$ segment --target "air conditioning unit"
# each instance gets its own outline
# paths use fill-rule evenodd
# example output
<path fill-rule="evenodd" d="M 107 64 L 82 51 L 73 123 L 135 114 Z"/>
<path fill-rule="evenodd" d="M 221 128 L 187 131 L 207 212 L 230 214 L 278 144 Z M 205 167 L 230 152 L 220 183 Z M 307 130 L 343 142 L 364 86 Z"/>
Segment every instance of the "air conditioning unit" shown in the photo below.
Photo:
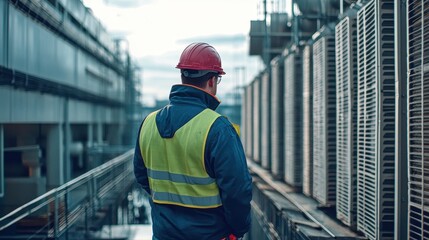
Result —
<path fill-rule="evenodd" d="M 327 25 L 313 35 L 314 42 L 313 47 L 313 197 L 323 205 L 327 207 L 335 205 L 336 193 L 336 87 L 335 42 L 333 26 Z"/>
<path fill-rule="evenodd" d="M 313 73 L 313 67 L 312 56 L 313 58 L 312 46 L 313 42 L 309 40 L 303 50 L 303 117 L 303 158 L 303 169 L 302 190 L 305 195 L 309 196 L 313 196 Z"/>
<path fill-rule="evenodd" d="M 252 106 L 252 111 L 253 115 L 251 116 L 253 120 L 252 123 L 252 131 L 253 141 L 252 139 L 253 147 L 253 152 L 252 157 L 254 162 L 260 163 L 260 157 L 261 137 L 260 139 L 261 133 L 261 116 L 260 112 L 261 108 L 261 77 L 259 74 L 254 80 L 252 83 L 252 91 L 253 89 L 252 95 L 253 99 Z"/>
<path fill-rule="evenodd" d="M 429 27 L 429 5 L 428 1 L 416 0 L 407 0 L 408 14 L 408 66 L 408 151 L 408 179 L 409 191 L 408 208 L 409 212 L 408 217 L 408 239 L 428 239 L 429 235 L 429 161 L 427 156 L 428 136 L 429 103 L 427 103 L 429 83 L 429 37 L 428 33 Z"/>
<path fill-rule="evenodd" d="M 370 239 L 394 239 L 394 223 L 395 167 L 395 87 L 394 30 L 394 0 L 374 0 L 369 2 L 358 12 L 357 23 L 358 83 L 358 130 L 357 147 L 358 151 L 357 194 L 357 229 Z"/>
<path fill-rule="evenodd" d="M 271 172 L 274 178 L 281 179 L 283 178 L 284 170 L 284 156 L 283 158 L 284 150 L 284 96 L 284 57 L 280 55 L 272 59 L 271 64 L 271 104 L 272 108 L 271 115 L 271 160 Z"/>
<path fill-rule="evenodd" d="M 261 141 L 260 145 L 261 149 L 260 148 L 261 156 L 261 166 L 264 168 L 269 170 L 271 167 L 271 153 L 270 149 L 271 141 L 270 133 L 271 135 L 271 130 L 270 113 L 273 109 L 270 101 L 271 91 L 271 79 L 268 71 L 264 71 L 261 76 L 260 80 L 261 92 L 261 100 L 260 104 L 261 110 L 260 114 L 261 116 Z"/>
<path fill-rule="evenodd" d="M 285 117 L 284 121 L 285 127 L 284 139 L 285 151 L 284 156 L 285 164 L 284 181 L 300 191 L 302 187 L 302 177 L 303 173 L 302 164 L 302 113 L 303 110 L 302 105 L 302 48 L 293 44 L 293 46 L 284 51 L 285 59 L 285 74 L 284 107 Z"/>
<path fill-rule="evenodd" d="M 252 96 L 251 94 L 253 90 L 252 91 L 252 87 L 251 83 L 244 88 L 244 96 L 241 98 L 244 99 L 244 100 L 242 104 L 242 126 L 241 137 L 243 140 L 243 146 L 247 157 L 252 158 Z"/>
<path fill-rule="evenodd" d="M 337 191 L 336 210 L 337 218 L 350 227 L 355 228 L 357 215 L 357 183 L 356 185 L 357 177 L 357 73 L 357 33 L 356 18 L 357 10 L 350 9 L 348 13 L 336 26 L 335 32 L 336 50 L 336 60 L 337 66 L 336 70 L 337 88 L 337 159 Z"/>

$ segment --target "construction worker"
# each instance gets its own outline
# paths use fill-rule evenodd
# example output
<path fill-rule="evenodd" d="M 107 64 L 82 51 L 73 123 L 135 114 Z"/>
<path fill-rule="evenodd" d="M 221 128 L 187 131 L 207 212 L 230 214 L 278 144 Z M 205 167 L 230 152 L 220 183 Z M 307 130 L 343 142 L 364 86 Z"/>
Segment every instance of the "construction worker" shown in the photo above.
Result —
<path fill-rule="evenodd" d="M 250 228 L 251 177 L 248 170 L 242 145 L 238 135 L 230 121 L 214 111 L 220 103 L 216 96 L 218 84 L 225 73 L 222 68 L 220 56 L 212 46 L 206 43 L 192 43 L 184 49 L 176 68 L 180 69 L 182 84 L 172 86 L 168 105 L 148 115 L 144 120 L 141 126 L 135 150 L 134 171 L 137 182 L 150 194 L 153 236 L 155 240 L 206 239 L 212 240 L 231 239 L 240 239 Z"/>

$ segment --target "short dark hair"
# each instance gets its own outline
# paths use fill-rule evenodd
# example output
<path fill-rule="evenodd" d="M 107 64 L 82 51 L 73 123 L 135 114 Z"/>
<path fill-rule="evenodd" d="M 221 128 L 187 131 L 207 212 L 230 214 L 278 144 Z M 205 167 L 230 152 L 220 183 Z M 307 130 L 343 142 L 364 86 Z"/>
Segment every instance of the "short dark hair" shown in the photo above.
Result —
<path fill-rule="evenodd" d="M 200 88 L 204 88 L 207 84 L 208 80 L 212 78 L 213 76 L 217 76 L 220 74 L 213 72 L 209 72 L 206 74 L 200 77 L 190 78 L 192 77 L 186 77 L 182 71 L 181 75 L 181 79 L 183 84 L 186 84 L 195 86 Z M 192 74 L 198 72 L 198 70 L 191 70 L 187 69 L 185 70 Z"/>

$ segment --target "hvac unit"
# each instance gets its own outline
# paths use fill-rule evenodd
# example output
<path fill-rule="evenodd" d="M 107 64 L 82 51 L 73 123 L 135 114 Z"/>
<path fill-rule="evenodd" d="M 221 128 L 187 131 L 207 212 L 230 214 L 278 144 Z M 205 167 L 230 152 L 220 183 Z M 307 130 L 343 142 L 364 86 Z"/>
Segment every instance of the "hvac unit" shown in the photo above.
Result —
<path fill-rule="evenodd" d="M 271 90 L 271 81 L 270 76 L 268 71 L 264 71 L 261 76 L 261 100 L 260 104 L 261 110 L 261 131 L 260 135 L 261 139 L 261 147 L 260 151 L 261 153 L 261 166 L 264 168 L 269 170 L 271 166 L 271 154 L 270 148 L 271 142 L 270 133 L 271 135 L 270 113 L 272 109 L 270 100 Z"/>
<path fill-rule="evenodd" d="M 302 189 L 304 194 L 308 196 L 312 196 L 313 192 L 313 95 L 312 54 L 312 45 L 313 43 L 309 41 L 303 50 L 303 93 L 303 153 L 303 170 Z"/>
<path fill-rule="evenodd" d="M 358 161 L 357 184 L 357 229 L 370 239 L 394 239 L 394 197 L 395 182 L 394 177 L 395 167 L 395 75 L 394 52 L 394 0 L 376 0 L 368 2 L 358 13 L 357 24 L 358 86 L 358 124 L 357 153 Z"/>
<path fill-rule="evenodd" d="M 245 152 L 247 157 L 252 158 L 252 119 L 252 88 L 252 84 L 250 84 L 245 87 L 243 100 L 244 98 L 242 109 L 243 109 L 242 122 L 243 126 L 242 137 L 244 140 L 244 146 Z"/>
<path fill-rule="evenodd" d="M 428 147 L 429 137 L 429 101 L 429 36 L 428 32 L 429 28 L 429 1 L 417 0 L 408 0 L 408 9 L 408 94 L 408 159 L 409 198 L 408 205 L 408 239 L 429 239 L 429 151 Z"/>
<path fill-rule="evenodd" d="M 357 178 L 357 80 L 357 43 L 356 10 L 350 9 L 347 16 L 337 24 L 335 33 L 336 49 L 336 60 L 337 66 L 336 70 L 337 88 L 337 179 L 337 195 L 336 206 L 337 218 L 347 225 L 355 228 L 357 215 L 356 209 L 357 193 L 356 176 Z"/>
<path fill-rule="evenodd" d="M 302 165 L 302 113 L 303 110 L 302 105 L 302 48 L 301 48 L 294 45 L 285 51 L 284 55 L 286 56 L 284 61 L 285 69 L 284 111 L 285 115 L 284 145 L 285 151 L 284 155 L 285 165 L 284 178 L 285 182 L 300 190 L 302 186 L 302 176 L 303 172 Z"/>
<path fill-rule="evenodd" d="M 253 143 L 252 158 L 254 162 L 260 163 L 260 152 L 261 140 L 260 136 L 261 130 L 261 113 L 260 115 L 261 105 L 261 77 L 259 74 L 254 80 L 252 84 L 252 94 L 253 98 L 252 111 L 252 134 L 253 138 L 252 143 Z"/>
<path fill-rule="evenodd" d="M 272 105 L 271 118 L 271 172 L 274 178 L 279 179 L 283 178 L 284 170 L 284 160 L 283 156 L 284 152 L 284 104 L 283 98 L 284 94 L 284 58 L 281 56 L 276 56 L 271 62 L 271 107 Z"/>
<path fill-rule="evenodd" d="M 336 192 L 336 86 L 335 71 L 336 67 L 335 62 L 335 40 L 332 26 L 326 25 L 318 32 L 314 34 L 313 38 L 315 41 L 313 45 L 313 197 L 324 206 L 331 206 L 335 204 Z"/>

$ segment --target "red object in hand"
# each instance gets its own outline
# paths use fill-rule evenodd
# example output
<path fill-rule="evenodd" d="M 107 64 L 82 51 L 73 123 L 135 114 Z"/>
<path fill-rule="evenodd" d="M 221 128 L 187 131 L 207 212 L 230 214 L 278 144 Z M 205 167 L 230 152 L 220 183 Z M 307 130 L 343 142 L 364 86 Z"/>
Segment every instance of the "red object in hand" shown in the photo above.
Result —
<path fill-rule="evenodd" d="M 235 235 L 231 234 L 229 236 L 229 240 L 237 240 L 237 237 Z"/>

